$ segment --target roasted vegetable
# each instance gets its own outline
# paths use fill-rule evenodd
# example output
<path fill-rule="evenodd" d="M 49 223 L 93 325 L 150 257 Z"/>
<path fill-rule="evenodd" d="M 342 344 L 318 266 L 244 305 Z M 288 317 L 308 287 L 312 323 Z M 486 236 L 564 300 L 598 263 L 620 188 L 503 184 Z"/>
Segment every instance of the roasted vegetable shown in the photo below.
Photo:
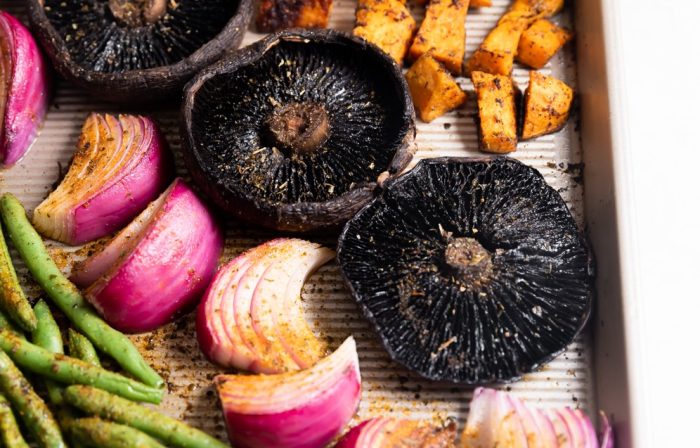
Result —
<path fill-rule="evenodd" d="M 509 9 L 500 19 L 496 27 L 489 33 L 480 46 L 473 54 L 467 63 L 467 72 L 480 71 L 493 74 L 510 75 L 512 71 L 513 62 L 517 52 L 521 36 L 526 29 L 539 18 L 548 17 L 559 11 L 563 5 L 563 0 L 516 0 Z"/>
<path fill-rule="evenodd" d="M 348 222 L 338 241 L 338 262 L 349 289 L 392 358 L 429 379 L 472 384 L 511 381 L 541 366 L 563 351 L 583 327 L 590 313 L 593 294 L 592 254 L 560 194 L 549 185 L 538 171 L 509 157 L 482 157 L 477 159 L 445 158 L 422 160 L 411 171 L 386 185 L 377 198 Z M 470 447 L 492 448 L 497 445 L 475 445 Z"/>
<path fill-rule="evenodd" d="M 224 444 L 212 437 L 179 421 L 110 393 L 88 386 L 71 386 L 65 389 L 65 398 L 68 403 L 87 413 L 127 425 L 166 442 L 170 447 L 193 448 L 227 448 Z"/>
<path fill-rule="evenodd" d="M 416 23 L 402 0 L 359 0 L 356 15 L 356 22 L 353 34 L 362 38 L 376 45 L 391 56 L 397 63 L 401 64 L 407 52 L 412 37 L 416 27 Z"/>
<path fill-rule="evenodd" d="M 406 78 L 417 113 L 423 121 L 429 122 L 449 111 L 458 107 L 465 103 L 467 96 L 447 70 L 428 53 L 420 57 L 406 73 Z"/>
<path fill-rule="evenodd" d="M 98 418 L 91 417 L 71 420 L 67 425 L 68 431 L 75 440 L 88 446 L 104 448 L 166 448 L 155 440 L 139 431 L 130 427 L 102 420 Z"/>
<path fill-rule="evenodd" d="M 560 11 L 564 5 L 564 0 L 515 0 L 509 10 L 512 11 L 521 11 L 539 17 L 549 17 Z"/>
<path fill-rule="evenodd" d="M 492 0 L 471 0 L 469 6 L 473 8 L 482 7 L 489 7 L 493 4 Z"/>
<path fill-rule="evenodd" d="M 41 447 L 60 448 L 67 447 L 62 437 L 58 424 L 46 404 L 36 393 L 30 384 L 5 352 L 0 349 L 0 391 L 11 403 L 33 438 L 39 443 Z M 9 350 L 13 355 L 17 350 L 15 346 L 9 346 Z M 13 336 L 18 341 L 22 341 L 19 337 Z M 4 329 L 2 333 L 9 333 Z M 2 348 L 7 351 L 6 347 Z"/>
<path fill-rule="evenodd" d="M 262 0 L 260 4 L 257 20 L 257 26 L 259 31 L 264 32 L 272 32 L 290 28 L 326 28 L 332 5 L 332 0 Z"/>
<path fill-rule="evenodd" d="M 6 330 L 0 330 L 0 350 L 10 356 L 15 363 L 27 371 L 30 371 L 48 379 L 67 384 L 89 384 L 132 400 L 154 403 L 160 403 L 163 394 L 162 390 L 147 386 L 124 376 L 67 356 L 53 353 L 22 339 L 13 332 Z"/>
<path fill-rule="evenodd" d="M 522 135 L 522 139 L 529 139 L 546 134 L 556 132 L 564 126 L 568 118 L 570 109 L 573 99 L 573 90 L 565 83 L 553 77 L 542 74 L 531 70 L 529 87 L 525 91 L 524 108 L 524 115 Z"/>
<path fill-rule="evenodd" d="M 518 61 L 536 69 L 542 68 L 573 36 L 571 32 L 554 24 L 548 20 L 541 19 L 536 21 L 522 34 L 518 45 L 517 56 Z"/>
<path fill-rule="evenodd" d="M 10 255 L 4 235 L 0 226 L 0 308 L 5 315 L 9 317 L 25 331 L 32 331 L 36 329 L 37 323 L 37 319 L 19 283 Z"/>
<path fill-rule="evenodd" d="M 489 33 L 480 46 L 473 54 L 467 63 L 467 72 L 472 73 L 476 71 L 507 76 L 511 74 L 514 60 L 521 35 L 534 19 L 531 11 L 508 11 L 499 21 L 496 27 Z"/>
<path fill-rule="evenodd" d="M 425 53 L 432 52 L 432 56 L 443 64 L 453 73 L 460 74 L 462 70 L 462 64 L 464 55 L 466 34 L 465 23 L 470 0 L 431 0 L 424 19 L 409 51 L 411 57 L 416 60 Z"/>
<path fill-rule="evenodd" d="M 0 445 L 9 448 L 29 448 L 29 446 L 23 438 L 21 432 L 11 408 L 10 404 L 4 396 L 5 395 L 0 394 Z"/>
<path fill-rule="evenodd" d="M 477 71 L 471 73 L 471 77 L 477 96 L 479 119 L 479 142 L 481 151 L 496 153 L 508 153 L 516 150 L 517 142 L 516 97 L 516 88 L 509 76 L 495 75 Z"/>
<path fill-rule="evenodd" d="M 36 330 L 32 333 L 31 338 L 33 343 L 42 348 L 51 352 L 63 354 L 63 343 L 60 330 L 46 302 L 40 300 L 34 307 L 38 322 Z M 62 388 L 57 384 L 50 380 L 46 380 L 45 383 L 49 398 L 50 403 L 56 405 L 62 403 Z"/>
<path fill-rule="evenodd" d="M 48 296 L 79 330 L 83 332 L 99 349 L 113 357 L 122 368 L 147 385 L 161 387 L 164 383 L 162 379 L 146 362 L 131 341 L 123 334 L 115 330 L 105 323 L 86 302 L 76 287 L 65 277 L 49 255 L 40 236 L 31 225 L 21 203 L 9 192 L 0 197 L 0 214 L 10 237 L 32 276 L 47 294 Z"/>
<path fill-rule="evenodd" d="M 101 365 L 99 357 L 92 343 L 84 336 L 73 329 L 69 329 L 68 336 L 68 349 L 70 356 L 84 361 L 95 366 L 100 367 Z"/>

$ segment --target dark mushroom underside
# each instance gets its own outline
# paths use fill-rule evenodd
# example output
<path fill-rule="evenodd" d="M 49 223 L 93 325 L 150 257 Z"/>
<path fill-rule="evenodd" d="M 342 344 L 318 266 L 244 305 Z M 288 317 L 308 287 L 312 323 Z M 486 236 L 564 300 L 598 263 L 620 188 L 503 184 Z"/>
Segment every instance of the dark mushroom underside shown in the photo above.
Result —
<path fill-rule="evenodd" d="M 421 162 L 415 170 L 392 183 L 382 195 L 349 221 L 341 237 L 338 256 L 343 273 L 360 305 L 372 321 L 393 358 L 426 377 L 470 384 L 516 379 L 561 352 L 582 328 L 590 312 L 593 280 L 590 254 L 564 202 L 537 171 L 513 160 L 499 158 L 490 160 L 442 159 Z"/>
<path fill-rule="evenodd" d="M 229 73 L 217 75 L 206 81 L 196 94 L 192 114 L 191 131 L 200 167 L 218 188 L 238 198 L 243 198 L 261 209 L 270 209 L 288 204 L 317 203 L 334 199 L 360 185 L 377 181 L 378 176 L 388 169 L 399 147 L 405 146 L 406 135 L 414 124 L 408 118 L 406 100 L 396 80 L 369 56 L 367 46 L 360 49 L 347 45 L 313 42 L 281 41 L 255 60 Z"/>
<path fill-rule="evenodd" d="M 188 57 L 221 32 L 238 8 L 237 0 L 52 0 L 44 0 L 44 11 L 49 21 L 63 39 L 69 53 L 76 64 L 86 69 L 106 73 L 116 73 L 171 65 Z"/>

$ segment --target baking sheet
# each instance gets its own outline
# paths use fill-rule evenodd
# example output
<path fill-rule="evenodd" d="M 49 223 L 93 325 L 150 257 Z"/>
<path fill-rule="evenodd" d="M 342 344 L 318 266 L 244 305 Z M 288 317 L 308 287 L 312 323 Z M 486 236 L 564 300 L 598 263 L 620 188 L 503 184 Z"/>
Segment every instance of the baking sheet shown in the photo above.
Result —
<path fill-rule="evenodd" d="M 303 296 L 308 318 L 318 333 L 328 338 L 333 348 L 351 333 L 357 341 L 363 384 L 362 402 L 355 421 L 381 415 L 432 419 L 438 421 L 454 417 L 461 425 L 466 420 L 472 388 L 423 380 L 390 360 L 343 284 L 337 264 L 333 262 L 319 270 L 304 287 Z M 27 156 L 11 170 L 0 173 L 0 190 L 14 192 L 30 210 L 43 199 L 59 176 L 59 170 L 65 170 L 75 147 L 84 118 L 92 111 L 141 113 L 154 116 L 162 128 L 174 152 L 180 149 L 178 103 L 153 104 L 147 108 L 131 109 L 97 101 L 65 82 L 58 80 L 54 100 L 39 138 Z M 186 316 L 176 322 L 152 333 L 134 337 L 147 359 L 168 381 L 169 391 L 160 407 L 166 413 L 212 433 L 225 441 L 225 432 L 211 378 L 222 370 L 207 362 L 200 353 L 196 342 L 192 316 Z M 502 386 L 535 406 L 569 406 L 581 408 L 588 412 L 595 410 L 592 374 L 592 355 L 589 332 L 585 331 L 566 351 L 539 371 L 526 376 L 521 381 Z M 578 113 L 574 111 L 567 125 L 561 132 L 519 144 L 518 149 L 512 156 L 538 169 L 549 183 L 561 193 L 581 228 L 585 227 L 583 200 L 582 169 L 578 128 Z M 476 109 L 471 82 L 464 76 L 457 79 L 465 90 L 471 93 L 467 105 L 428 124 L 418 121 L 417 150 L 416 159 L 444 156 L 477 156 Z M 467 20 L 467 57 L 472 53 L 508 6 L 509 0 L 494 0 L 494 7 L 470 10 Z M 227 241 L 222 261 L 280 234 L 228 222 Z M 576 87 L 575 45 L 569 44 L 543 70 Z M 330 24 L 331 28 L 347 31 L 353 29 L 355 0 L 335 0 Z M 0 7 L 24 19 L 22 0 L 0 0 Z M 528 70 L 516 65 L 513 76 L 522 91 L 527 86 Z M 554 21 L 572 28 L 570 5 Z M 243 43 L 248 44 L 263 36 L 250 30 Z M 330 247 L 336 246 L 334 237 L 314 238 Z M 41 292 L 28 283 L 30 295 L 35 299 Z M 21 278 L 27 279 L 26 268 L 17 266 Z M 178 170 L 186 177 L 182 162 L 178 160 Z M 418 19 L 422 13 L 419 8 L 414 8 Z"/>

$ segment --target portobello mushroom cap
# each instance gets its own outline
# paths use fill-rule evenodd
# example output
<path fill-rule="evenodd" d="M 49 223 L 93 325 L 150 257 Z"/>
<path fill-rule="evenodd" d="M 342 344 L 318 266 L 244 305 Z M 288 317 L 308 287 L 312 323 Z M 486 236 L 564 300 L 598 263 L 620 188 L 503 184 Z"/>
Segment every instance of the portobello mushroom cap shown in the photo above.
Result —
<path fill-rule="evenodd" d="M 57 70 L 62 76 L 100 98 L 111 101 L 141 103 L 176 95 L 193 75 L 240 45 L 253 13 L 253 0 L 27 0 L 30 23 L 35 34 Z"/>
<path fill-rule="evenodd" d="M 590 313 L 593 293 L 593 264 L 591 252 L 560 195 L 548 185 L 538 171 L 510 158 L 446 158 L 421 161 L 414 170 L 388 184 L 382 193 L 347 223 L 340 237 L 337 255 L 343 275 L 355 299 L 374 326 L 392 359 L 430 379 L 472 384 L 512 381 L 540 366 L 562 352 L 583 327 Z"/>
<path fill-rule="evenodd" d="M 415 134 L 414 110 L 403 75 L 395 62 L 372 44 L 332 30 L 290 30 L 277 33 L 234 53 L 198 74 L 186 87 L 182 123 L 184 158 L 196 183 L 219 207 L 241 220 L 284 231 L 339 228 L 372 198 L 377 184 L 396 175 L 411 161 Z"/>

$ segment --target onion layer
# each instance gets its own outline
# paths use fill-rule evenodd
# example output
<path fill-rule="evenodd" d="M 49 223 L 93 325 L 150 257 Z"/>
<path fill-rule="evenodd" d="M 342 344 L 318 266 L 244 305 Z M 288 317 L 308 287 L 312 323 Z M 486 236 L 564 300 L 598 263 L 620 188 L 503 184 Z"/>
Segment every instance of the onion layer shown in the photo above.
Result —
<path fill-rule="evenodd" d="M 455 446 L 456 427 L 453 423 L 444 427 L 440 427 L 423 422 L 403 419 L 385 418 L 374 418 L 363 422 L 351 429 L 337 444 L 335 448 L 386 448 L 409 447 L 434 448 L 451 448 Z"/>
<path fill-rule="evenodd" d="M 49 97 L 50 79 L 46 63 L 32 35 L 18 20 L 6 12 L 0 11 L 0 164 L 7 166 L 13 165 L 25 154 L 33 142 L 47 110 Z"/>
<path fill-rule="evenodd" d="M 220 375 L 215 378 L 230 440 L 233 446 L 244 448 L 322 448 L 337 435 L 353 416 L 359 404 L 361 391 L 359 364 L 354 339 L 350 336 L 336 351 L 309 369 L 273 375 Z"/>
<path fill-rule="evenodd" d="M 67 174 L 58 187 L 34 211 L 33 222 L 38 231 L 47 237 L 72 245 L 81 244 L 107 235 L 126 225 L 166 188 L 173 175 L 173 162 L 165 140 L 155 123 L 150 118 L 130 115 L 114 115 L 91 113 L 85 121 L 73 161 Z"/>
<path fill-rule="evenodd" d="M 581 410 L 568 408 L 541 410 L 527 407 L 521 400 L 506 393 L 491 389 L 477 388 L 474 393 L 466 426 L 462 435 L 461 444 L 462 448 L 490 448 L 497 446 L 536 448 L 613 448 L 612 430 L 603 415 L 603 433 L 600 445 L 592 423 Z"/>
<path fill-rule="evenodd" d="M 223 366 L 260 373 L 280 373 L 308 368 L 315 364 L 326 352 L 325 344 L 316 337 L 305 321 L 301 304 L 301 289 L 308 276 L 321 266 L 334 258 L 334 252 L 317 244 L 298 239 L 281 238 L 267 242 L 236 257 L 219 271 L 199 306 L 197 322 L 197 333 L 201 349 L 210 360 Z"/>
<path fill-rule="evenodd" d="M 103 250 L 78 265 L 72 279 L 80 286 L 89 285 L 85 291 L 86 297 L 112 326 L 126 332 L 136 332 L 149 331 L 170 321 L 179 311 L 192 305 L 201 295 L 213 276 L 223 245 L 222 231 L 208 209 L 188 186 L 180 179 L 176 179 L 166 191 L 113 239 Z"/>

